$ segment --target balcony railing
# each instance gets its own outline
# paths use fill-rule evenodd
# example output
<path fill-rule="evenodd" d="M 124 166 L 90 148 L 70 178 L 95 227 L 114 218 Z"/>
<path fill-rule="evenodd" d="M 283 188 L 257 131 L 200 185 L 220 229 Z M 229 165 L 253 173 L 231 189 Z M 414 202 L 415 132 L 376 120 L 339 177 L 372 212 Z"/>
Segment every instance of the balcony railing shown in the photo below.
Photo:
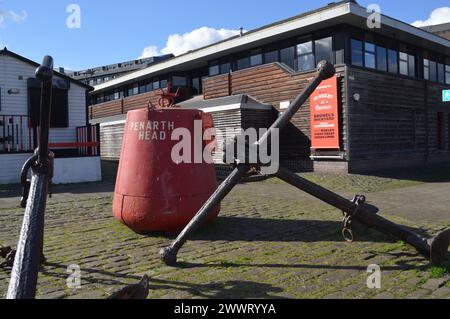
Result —
<path fill-rule="evenodd" d="M 35 135 L 39 134 L 39 128 L 32 127 L 29 115 L 0 115 L 0 154 L 9 154 L 32 153 L 37 148 Z M 72 141 L 54 143 L 50 142 L 49 145 L 50 150 L 54 151 L 57 157 L 79 157 L 100 156 L 100 125 L 90 125 L 76 128 L 76 140 Z"/>
<path fill-rule="evenodd" d="M 33 152 L 34 148 L 34 131 L 31 125 L 30 119 L 28 115 L 0 115 L 0 153 L 28 153 Z"/>

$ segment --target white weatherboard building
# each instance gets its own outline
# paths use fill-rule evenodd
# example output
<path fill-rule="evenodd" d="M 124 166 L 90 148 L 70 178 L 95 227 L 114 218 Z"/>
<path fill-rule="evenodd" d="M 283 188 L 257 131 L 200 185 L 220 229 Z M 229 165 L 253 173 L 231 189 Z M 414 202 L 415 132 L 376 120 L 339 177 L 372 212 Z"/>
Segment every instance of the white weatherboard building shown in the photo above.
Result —
<path fill-rule="evenodd" d="M 6 49 L 0 50 L 0 184 L 19 183 L 21 168 L 24 163 L 32 154 L 38 143 L 37 138 L 39 127 L 40 93 L 40 83 L 35 77 L 35 71 L 38 64 Z M 74 80 L 62 74 L 55 72 L 53 83 L 52 111 L 50 135 L 50 148 L 55 154 L 55 166 L 53 183 L 60 184 L 101 181 L 100 148 L 98 136 L 98 127 L 89 125 L 87 120 L 86 93 L 93 88 Z"/>

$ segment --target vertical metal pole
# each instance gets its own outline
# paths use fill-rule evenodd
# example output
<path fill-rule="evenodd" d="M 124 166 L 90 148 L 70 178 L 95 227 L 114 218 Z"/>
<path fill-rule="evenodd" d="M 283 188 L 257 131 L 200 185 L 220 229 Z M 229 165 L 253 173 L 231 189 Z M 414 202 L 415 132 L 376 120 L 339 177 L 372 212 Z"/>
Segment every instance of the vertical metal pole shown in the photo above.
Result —
<path fill-rule="evenodd" d="M 37 157 L 37 161 L 32 163 L 32 177 L 30 193 L 25 212 L 16 255 L 7 294 L 7 299 L 34 299 L 36 294 L 36 289 L 39 269 L 41 262 L 43 244 L 45 211 L 49 184 L 51 178 L 53 174 L 51 161 L 49 157 L 49 150 L 48 146 L 52 93 L 53 59 L 47 55 L 43 61 L 42 65 L 36 70 L 36 77 L 42 81 L 42 89 L 39 140 L 39 147 L 36 151 Z"/>

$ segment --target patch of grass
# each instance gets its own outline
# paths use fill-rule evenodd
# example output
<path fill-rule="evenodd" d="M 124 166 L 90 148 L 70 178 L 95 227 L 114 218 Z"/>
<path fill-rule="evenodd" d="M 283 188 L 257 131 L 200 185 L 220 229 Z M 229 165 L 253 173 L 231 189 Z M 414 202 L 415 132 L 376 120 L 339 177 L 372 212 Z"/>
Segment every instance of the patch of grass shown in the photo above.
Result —
<path fill-rule="evenodd" d="M 445 276 L 449 273 L 450 273 L 450 267 L 432 267 L 428 269 L 428 270 L 431 279 L 439 279 L 444 277 Z"/>
<path fill-rule="evenodd" d="M 384 245 L 380 250 L 380 252 L 384 253 L 388 253 L 396 251 L 401 251 L 405 249 L 406 248 L 406 244 L 404 242 L 400 241 L 396 243 L 388 244 Z"/>

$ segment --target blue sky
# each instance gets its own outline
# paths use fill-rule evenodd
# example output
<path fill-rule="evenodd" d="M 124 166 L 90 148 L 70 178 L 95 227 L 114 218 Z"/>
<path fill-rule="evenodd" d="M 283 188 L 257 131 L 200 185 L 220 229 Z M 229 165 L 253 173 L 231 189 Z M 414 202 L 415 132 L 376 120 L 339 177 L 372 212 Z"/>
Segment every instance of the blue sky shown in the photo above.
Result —
<path fill-rule="evenodd" d="M 253 0 L 230 0 L 224 1 L 202 0 L 177 0 L 167 1 L 121 0 L 0 0 L 0 46 L 7 45 L 9 49 L 38 62 L 46 53 L 54 56 L 56 65 L 74 69 L 80 69 L 139 58 L 146 47 L 156 47 L 159 53 L 166 45 L 169 35 L 186 33 L 202 27 L 218 29 L 236 30 L 240 27 L 250 30 L 330 3 L 333 0 L 279 0 L 275 1 Z M 381 6 L 382 13 L 410 23 L 419 20 L 427 20 L 434 9 L 442 7 L 450 7 L 450 0 L 374 0 L 366 1 L 360 0 L 359 3 L 364 6 L 375 3 Z M 66 22 L 69 15 L 66 11 L 68 4 L 77 3 L 81 9 L 81 29 L 67 29 Z"/>

